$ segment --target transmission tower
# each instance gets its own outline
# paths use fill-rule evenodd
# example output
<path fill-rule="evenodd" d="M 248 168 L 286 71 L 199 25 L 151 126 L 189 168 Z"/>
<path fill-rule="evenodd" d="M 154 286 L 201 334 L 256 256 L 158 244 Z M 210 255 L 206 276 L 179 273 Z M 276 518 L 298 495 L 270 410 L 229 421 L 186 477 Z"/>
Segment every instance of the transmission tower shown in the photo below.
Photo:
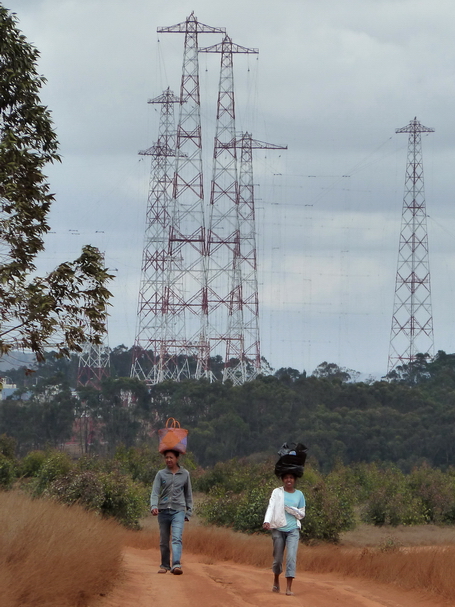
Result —
<path fill-rule="evenodd" d="M 210 358 L 219 353 L 224 357 L 226 366 L 232 356 L 240 360 L 244 359 L 243 347 L 241 291 L 241 269 L 240 265 L 241 243 L 239 208 L 239 184 L 238 180 L 235 117 L 235 108 L 233 58 L 234 53 L 257 54 L 259 50 L 236 45 L 227 34 L 221 43 L 200 50 L 200 52 L 221 54 L 221 59 L 213 158 L 213 172 L 211 184 L 206 250 L 206 271 L 203 297 L 206 305 L 202 319 L 201 342 L 209 343 L 204 358 L 199 361 L 197 376 L 202 376 L 212 379 L 209 364 Z"/>
<path fill-rule="evenodd" d="M 257 273 L 257 261 L 255 205 L 253 174 L 253 149 L 267 149 L 274 150 L 287 149 L 287 146 L 272 144 L 253 139 L 251 134 L 246 132 L 236 138 L 235 145 L 240 151 L 239 196 L 238 210 L 239 222 L 239 250 L 234 260 L 235 270 L 233 276 L 237 281 L 232 292 L 229 317 L 230 323 L 228 332 L 232 335 L 238 335 L 238 339 L 231 339 L 227 341 L 225 379 L 229 379 L 238 385 L 253 379 L 262 372 L 262 366 L 260 348 L 258 282 Z"/>
<path fill-rule="evenodd" d="M 142 264 L 141 281 L 138 300 L 137 327 L 133 356 L 131 375 L 150 384 L 159 383 L 172 376 L 167 352 L 167 336 L 173 329 L 167 325 L 175 320 L 169 313 L 166 305 L 168 277 L 172 269 L 173 260 L 169 253 L 169 243 L 171 223 L 170 214 L 170 206 L 175 163 L 175 138 L 174 105 L 180 101 L 169 88 L 161 95 L 147 102 L 161 105 L 158 142 L 139 154 L 152 157 Z"/>
<path fill-rule="evenodd" d="M 225 29 L 204 25 L 191 13 L 185 22 L 169 27 L 160 27 L 157 31 L 161 33 L 185 33 L 184 53 L 180 95 L 179 116 L 176 139 L 176 153 L 172 197 L 170 204 L 170 222 L 168 255 L 173 261 L 168 267 L 168 274 L 163 301 L 163 310 L 167 317 L 166 334 L 160 345 L 160 351 L 165 353 L 167 364 L 166 375 L 171 379 L 177 380 L 195 375 L 195 369 L 190 367 L 192 362 L 206 360 L 209 344 L 201 334 L 201 318 L 208 304 L 204 299 L 206 230 L 205 231 L 202 155 L 198 50 L 198 35 L 205 33 L 225 34 Z"/>
<path fill-rule="evenodd" d="M 110 373 L 110 354 L 108 344 L 107 319 L 106 322 L 106 330 L 102 343 L 98 344 L 94 344 L 89 341 L 86 341 L 79 356 L 78 366 L 77 383 L 77 387 L 90 386 L 99 390 L 103 379 L 109 377 Z M 102 257 L 104 263 L 104 253 Z"/>
<path fill-rule="evenodd" d="M 87 342 L 83 346 L 82 351 L 79 356 L 77 383 L 78 387 L 86 386 L 90 386 L 96 389 L 100 389 L 103 379 L 109 377 L 110 373 L 110 357 L 109 348 L 105 343 L 97 345 Z"/>
<path fill-rule="evenodd" d="M 421 141 L 421 133 L 434 132 L 434 128 L 423 127 L 415 117 L 407 126 L 396 130 L 396 133 L 408 133 L 408 147 L 401 229 L 399 248 L 394 302 L 388 362 L 388 374 L 397 366 L 412 363 L 419 353 L 434 356 L 433 320 L 432 315 L 428 240 Z"/>

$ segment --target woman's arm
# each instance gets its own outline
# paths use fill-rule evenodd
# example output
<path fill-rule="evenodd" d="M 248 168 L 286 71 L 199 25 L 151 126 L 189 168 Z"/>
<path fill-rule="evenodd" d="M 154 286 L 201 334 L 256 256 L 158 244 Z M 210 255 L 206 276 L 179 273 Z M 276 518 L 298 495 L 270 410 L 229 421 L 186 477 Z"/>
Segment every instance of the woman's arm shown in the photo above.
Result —
<path fill-rule="evenodd" d="M 263 524 L 263 528 L 269 530 L 270 528 L 270 521 L 272 517 L 273 513 L 274 506 L 276 499 L 276 490 L 273 490 L 271 495 L 265 515 Z"/>

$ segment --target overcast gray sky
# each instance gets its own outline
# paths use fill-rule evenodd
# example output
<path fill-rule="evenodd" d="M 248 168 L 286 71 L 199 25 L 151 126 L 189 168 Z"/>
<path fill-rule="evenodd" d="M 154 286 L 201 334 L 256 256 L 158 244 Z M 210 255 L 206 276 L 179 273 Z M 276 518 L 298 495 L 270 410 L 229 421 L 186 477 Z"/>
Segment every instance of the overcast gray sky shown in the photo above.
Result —
<path fill-rule="evenodd" d="M 12 0 L 5 6 L 18 14 L 20 29 L 41 53 L 39 70 L 48 80 L 41 99 L 51 108 L 61 147 L 63 165 L 48 168 L 49 180 L 57 199 L 50 218 L 52 228 L 40 266 L 49 270 L 61 261 L 76 258 L 83 243 L 93 243 L 105 252 L 107 265 L 115 271 L 114 298 L 109 325 L 109 346 L 133 345 L 150 161 L 136 154 L 156 141 L 159 112 L 145 102 L 167 88 L 179 91 L 184 35 L 155 33 L 157 28 L 183 22 L 193 9 L 200 22 L 225 29 L 235 43 L 260 49 L 259 55 L 235 57 L 237 128 L 252 132 L 255 138 L 289 146 L 285 152 L 257 152 L 255 158 L 262 353 L 274 368 L 289 366 L 310 372 L 324 360 L 368 374 L 380 375 L 386 373 L 406 163 L 407 135 L 394 133 L 415 117 L 436 131 L 422 138 L 424 162 L 436 350 L 455 351 L 454 277 L 455 267 L 455 222 L 452 208 L 455 188 L 455 120 L 454 116 L 455 4 L 450 0 L 285 0 L 279 3 L 268 0 L 194 0 L 191 4 L 177 0 Z M 203 54 L 200 60 L 203 125 L 207 125 L 205 174 L 209 176 L 220 56 Z M 219 41 L 217 35 L 199 37 L 204 47 Z"/>

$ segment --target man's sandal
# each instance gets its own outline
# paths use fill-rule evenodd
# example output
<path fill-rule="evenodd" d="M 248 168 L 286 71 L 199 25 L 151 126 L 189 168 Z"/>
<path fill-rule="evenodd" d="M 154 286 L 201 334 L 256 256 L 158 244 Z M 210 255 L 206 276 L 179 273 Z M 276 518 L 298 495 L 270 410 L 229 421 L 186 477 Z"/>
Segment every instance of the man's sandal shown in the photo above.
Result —
<path fill-rule="evenodd" d="M 161 574 L 165 574 L 169 571 L 165 568 L 160 568 L 157 573 Z"/>

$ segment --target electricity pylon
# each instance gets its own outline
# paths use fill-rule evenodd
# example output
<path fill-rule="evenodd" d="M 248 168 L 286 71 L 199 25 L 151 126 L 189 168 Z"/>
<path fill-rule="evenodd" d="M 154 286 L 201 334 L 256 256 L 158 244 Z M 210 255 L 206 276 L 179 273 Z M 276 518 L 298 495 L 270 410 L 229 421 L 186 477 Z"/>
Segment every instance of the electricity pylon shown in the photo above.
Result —
<path fill-rule="evenodd" d="M 268 143 L 253 139 L 251 133 L 246 132 L 236 136 L 235 145 L 240 152 L 239 191 L 238 214 L 239 218 L 239 249 L 235 260 L 236 270 L 234 276 L 241 278 L 232 291 L 232 297 L 230 305 L 230 333 L 239 336 L 238 340 L 233 339 L 227 342 L 226 363 L 224 374 L 224 379 L 230 379 L 234 384 L 238 385 L 255 378 L 262 372 L 262 360 L 260 348 L 259 303 L 257 268 L 257 254 L 254 183 L 253 178 L 253 150 L 259 149 L 276 150 L 287 149 L 287 146 Z M 237 310 L 242 310 L 240 315 Z"/>
<path fill-rule="evenodd" d="M 434 356 L 434 344 L 428 240 L 421 138 L 421 133 L 434 133 L 434 129 L 423 126 L 415 117 L 406 127 L 396 129 L 396 133 L 409 133 L 405 184 L 394 302 L 388 362 L 388 373 L 400 365 L 412 363 L 418 353 Z"/>
<path fill-rule="evenodd" d="M 175 136 L 174 107 L 179 100 L 168 87 L 160 96 L 150 99 L 148 103 L 161 105 L 158 141 L 155 145 L 138 153 L 152 157 L 143 251 L 141 281 L 138 300 L 137 327 L 133 355 L 131 375 L 152 385 L 172 378 L 173 371 L 168 359 L 167 335 L 172 332 L 173 317 L 169 313 L 166 303 L 169 274 L 172 270 L 173 259 L 169 254 L 169 245 L 171 222 L 171 202 L 175 163 Z"/>
<path fill-rule="evenodd" d="M 207 339 L 201 337 L 201 319 L 206 307 L 204 297 L 206 232 L 205 228 L 202 153 L 198 48 L 198 35 L 207 33 L 224 34 L 226 29 L 204 25 L 191 13 L 185 22 L 169 27 L 160 27 L 157 31 L 161 33 L 183 33 L 185 37 L 178 124 L 176 138 L 175 170 L 170 208 L 170 227 L 168 255 L 173 261 L 169 266 L 163 309 L 167 316 L 167 333 L 162 344 L 162 351 L 166 353 L 167 365 L 166 375 L 173 380 L 195 377 L 195 365 L 206 358 L 209 347 Z"/>
<path fill-rule="evenodd" d="M 221 43 L 202 49 L 198 52 L 221 54 L 221 59 L 213 158 L 213 171 L 211 183 L 206 251 L 206 269 L 203 299 L 206 303 L 203 311 L 200 341 L 208 344 L 204 358 L 198 361 L 197 376 L 213 379 L 210 369 L 210 358 L 220 354 L 224 358 L 226 369 L 233 355 L 238 360 L 244 359 L 242 325 L 243 305 L 238 301 L 242 286 L 240 257 L 241 253 L 241 232 L 239 212 L 239 191 L 235 119 L 235 105 L 233 59 L 234 54 L 257 54 L 259 50 L 241 46 L 233 43 L 230 37 L 226 35 Z"/>

